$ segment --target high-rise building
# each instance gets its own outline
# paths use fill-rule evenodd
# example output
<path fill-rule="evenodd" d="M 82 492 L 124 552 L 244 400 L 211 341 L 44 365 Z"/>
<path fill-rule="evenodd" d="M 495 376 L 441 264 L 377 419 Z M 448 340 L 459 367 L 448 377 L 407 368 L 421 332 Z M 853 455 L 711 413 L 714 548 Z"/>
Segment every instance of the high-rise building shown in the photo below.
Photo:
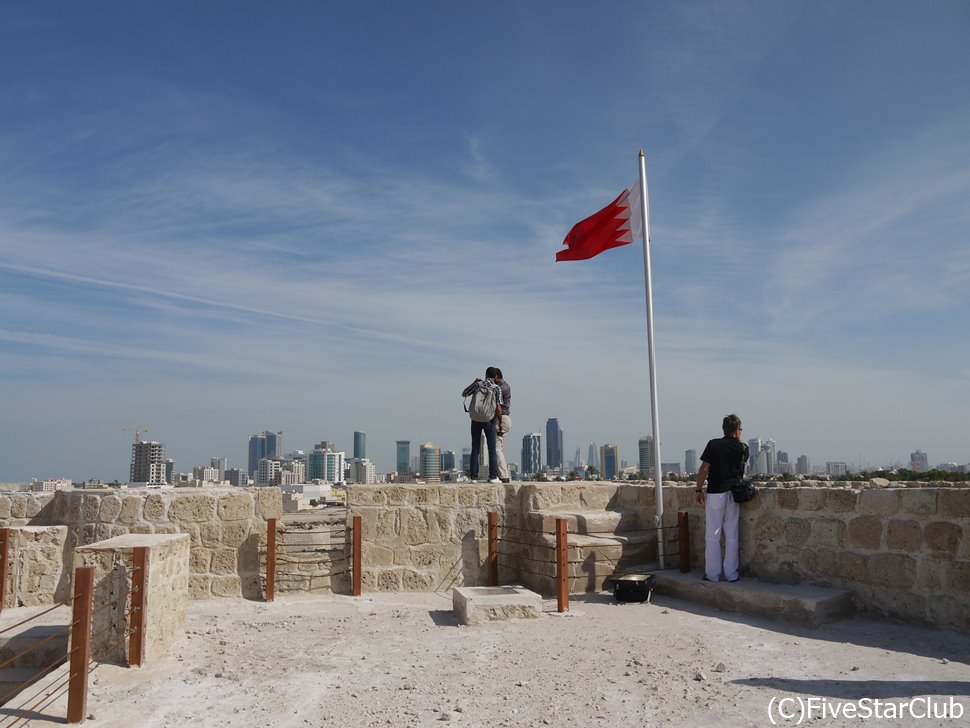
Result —
<path fill-rule="evenodd" d="M 688 474 L 696 474 L 698 471 L 698 457 L 696 449 L 689 449 L 685 451 L 685 472 Z"/>
<path fill-rule="evenodd" d="M 763 472 L 766 474 L 776 474 L 776 444 L 774 440 L 770 438 L 761 444 L 761 452 L 759 452 L 759 459 L 762 453 L 764 453 L 765 470 Z"/>
<path fill-rule="evenodd" d="M 249 474 L 244 471 L 245 470 L 232 468 L 225 471 L 225 478 L 232 486 L 241 487 L 249 486 L 250 479 Z"/>
<path fill-rule="evenodd" d="M 747 472 L 750 474 L 758 473 L 757 466 L 757 458 L 760 452 L 761 446 L 761 442 L 760 438 L 753 438 L 748 441 L 749 451 L 749 458 L 747 464 Z"/>
<path fill-rule="evenodd" d="M 159 485 L 168 483 L 166 477 L 165 444 L 154 441 L 135 441 L 132 446 L 130 470 L 130 482 L 135 483 L 145 483 L 153 485 Z"/>
<path fill-rule="evenodd" d="M 647 478 L 656 478 L 655 460 L 654 453 L 654 438 L 649 435 L 640 438 L 638 442 L 639 464 L 639 472 L 645 474 Z"/>
<path fill-rule="evenodd" d="M 362 484 L 372 484 L 376 483 L 376 469 L 374 463 L 368 459 L 364 458 L 355 458 L 351 461 L 350 476 L 351 482 Z"/>
<path fill-rule="evenodd" d="M 541 471 L 541 433 L 531 433 L 523 436 L 522 441 L 522 457 L 521 457 L 523 477 L 533 477 Z"/>
<path fill-rule="evenodd" d="M 399 474 L 405 474 L 410 472 L 410 440 L 398 440 L 396 443 L 396 469 Z"/>
<path fill-rule="evenodd" d="M 249 474 L 253 475 L 257 472 L 259 461 L 264 458 L 271 459 L 280 456 L 283 451 L 283 432 L 275 432 L 265 431 L 251 436 L 249 440 L 248 456 Z"/>
<path fill-rule="evenodd" d="M 661 470 L 662 474 L 681 474 L 681 467 L 679 462 L 669 462 L 661 464 Z"/>
<path fill-rule="evenodd" d="M 224 457 L 214 457 L 210 459 L 210 467 L 216 468 L 218 472 L 218 481 L 221 482 L 226 479 L 225 474 L 228 467 L 228 458 Z"/>
<path fill-rule="evenodd" d="M 910 455 L 910 469 L 915 472 L 926 472 L 929 470 L 927 454 L 918 449 Z"/>
<path fill-rule="evenodd" d="M 599 449 L 595 443 L 590 443 L 588 448 L 587 465 L 588 467 L 595 468 L 599 473 L 600 467 Z"/>
<path fill-rule="evenodd" d="M 559 469 L 563 464 L 563 432 L 559 425 L 557 418 L 548 418 L 546 426 L 546 465 L 551 469 Z"/>
<path fill-rule="evenodd" d="M 797 458 L 795 473 L 801 475 L 809 475 L 811 472 L 811 467 L 809 459 L 806 455 L 802 455 Z"/>
<path fill-rule="evenodd" d="M 600 460 L 602 465 L 601 476 L 603 479 L 612 480 L 618 477 L 619 471 L 619 464 L 618 449 L 615 444 L 608 443 L 600 447 Z"/>
<path fill-rule="evenodd" d="M 420 475 L 428 482 L 439 482 L 441 469 L 441 449 L 431 442 L 427 442 L 420 446 Z"/>
<path fill-rule="evenodd" d="M 354 459 L 361 459 L 366 458 L 366 433 L 357 431 L 355 431 L 353 435 L 353 455 Z"/>
<path fill-rule="evenodd" d="M 461 466 L 462 472 L 470 473 L 471 452 L 469 448 L 462 448 L 462 455 Z"/>
<path fill-rule="evenodd" d="M 826 474 L 833 477 L 845 476 L 848 470 L 846 462 L 838 461 L 836 462 L 826 462 Z"/>
<path fill-rule="evenodd" d="M 282 469 L 282 461 L 278 459 L 263 458 L 257 463 L 256 480 L 255 485 L 258 487 L 264 487 L 273 485 L 278 482 L 278 475 Z"/>
<path fill-rule="evenodd" d="M 165 461 L 165 479 L 168 484 L 174 484 L 177 478 L 176 465 L 174 459 L 168 458 Z"/>
<path fill-rule="evenodd" d="M 333 441 L 322 441 L 315 445 L 313 449 L 336 451 L 337 449 Z"/>
<path fill-rule="evenodd" d="M 778 451 L 776 458 L 776 463 L 779 464 L 785 463 L 789 463 L 789 454 L 784 451 Z"/>
<path fill-rule="evenodd" d="M 306 480 L 321 480 L 333 483 L 342 482 L 344 477 L 344 467 L 345 453 L 317 448 L 307 455 Z"/>
<path fill-rule="evenodd" d="M 456 466 L 456 455 L 454 451 L 446 450 L 441 451 L 441 468 L 442 472 L 455 470 Z"/>

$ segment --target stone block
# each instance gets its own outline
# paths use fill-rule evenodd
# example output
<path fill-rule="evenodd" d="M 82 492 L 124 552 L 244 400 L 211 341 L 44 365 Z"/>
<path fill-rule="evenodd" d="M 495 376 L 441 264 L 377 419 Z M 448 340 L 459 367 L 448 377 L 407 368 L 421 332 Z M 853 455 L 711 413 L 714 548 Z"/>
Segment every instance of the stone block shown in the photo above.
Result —
<path fill-rule="evenodd" d="M 825 509 L 831 512 L 838 513 L 852 512 L 856 510 L 859 493 L 857 491 L 849 489 L 828 489 L 826 492 Z"/>
<path fill-rule="evenodd" d="M 774 497 L 779 508 L 783 510 L 798 510 L 800 503 L 799 493 L 794 489 L 781 489 L 774 492 Z M 759 495 L 765 495 L 765 489 L 762 489 Z"/>
<path fill-rule="evenodd" d="M 869 572 L 873 586 L 880 586 L 897 587 L 907 589 L 911 588 L 915 582 L 916 568 L 916 559 L 906 554 L 880 553 L 869 556 Z"/>
<path fill-rule="evenodd" d="M 113 494 L 105 496 L 100 499 L 100 506 L 98 516 L 98 520 L 105 522 L 112 522 L 117 520 L 121 514 L 122 506 L 122 499 L 118 496 Z"/>
<path fill-rule="evenodd" d="M 944 577 L 944 563 L 934 558 L 920 558 L 917 564 L 917 571 L 916 588 L 921 591 L 926 592 L 938 592 L 943 589 Z"/>
<path fill-rule="evenodd" d="M 400 591 L 402 586 L 401 570 L 393 569 L 382 569 L 377 573 L 376 584 L 376 588 L 380 591 Z"/>
<path fill-rule="evenodd" d="M 959 525 L 949 522 L 938 521 L 926 524 L 923 529 L 923 541 L 927 548 L 934 552 L 934 556 L 938 558 L 949 559 L 955 558 L 959 552 L 959 547 L 963 537 L 963 530 Z"/>
<path fill-rule="evenodd" d="M 970 561 L 950 561 L 944 567 L 947 590 L 956 596 L 970 594 Z"/>
<path fill-rule="evenodd" d="M 970 518 L 970 488 L 949 488 L 939 491 L 939 515 L 943 518 L 957 519 L 966 518 Z"/>
<path fill-rule="evenodd" d="M 255 489 L 255 509 L 256 517 L 263 520 L 274 519 L 279 520 L 283 518 L 282 493 L 278 487 L 262 487 Z"/>
<path fill-rule="evenodd" d="M 444 507 L 454 507 L 457 503 L 458 497 L 457 486 L 446 486 L 442 485 L 438 491 L 438 500 L 440 505 Z"/>
<path fill-rule="evenodd" d="M 213 574 L 233 574 L 237 573 L 237 550 L 233 548 L 217 548 L 212 551 L 212 556 L 210 570 Z"/>
<path fill-rule="evenodd" d="M 406 559 L 410 556 L 410 550 L 406 547 L 399 547 L 398 550 L 375 544 L 369 543 L 362 550 L 362 566 L 390 566 L 396 564 L 402 564 L 409 563 Z M 401 555 L 400 561 L 397 555 L 399 551 Z"/>
<path fill-rule="evenodd" d="M 437 505 L 439 501 L 438 492 L 439 494 L 439 488 L 435 487 L 419 487 L 414 490 L 414 503 L 418 505 Z"/>
<path fill-rule="evenodd" d="M 174 521 L 184 523 L 208 523 L 214 519 L 216 511 L 216 501 L 214 497 L 208 495 L 194 494 L 192 495 L 180 495 L 175 498 L 169 510 L 169 517 Z"/>
<path fill-rule="evenodd" d="M 961 596 L 960 598 L 946 595 L 935 595 L 927 602 L 927 619 L 939 627 L 961 630 L 965 632 L 970 630 L 970 612 L 968 612 L 966 598 Z"/>
<path fill-rule="evenodd" d="M 927 600 L 923 595 L 897 589 L 874 588 L 869 594 L 865 605 L 868 609 L 894 617 L 909 620 L 924 620 L 927 609 Z"/>
<path fill-rule="evenodd" d="M 151 521 L 163 521 L 167 520 L 167 505 L 165 500 L 162 495 L 153 493 L 146 497 L 144 503 L 144 519 Z"/>
<path fill-rule="evenodd" d="M 460 623 L 466 625 L 479 625 L 497 621 L 504 621 L 512 619 L 536 619 L 542 617 L 542 597 L 538 594 L 520 587 L 502 586 L 500 587 L 460 587 L 453 590 L 453 610 Z"/>
<path fill-rule="evenodd" d="M 403 505 L 408 503 L 408 491 L 406 487 L 402 485 L 394 485 L 385 487 L 386 502 L 388 505 L 395 506 Z"/>
<path fill-rule="evenodd" d="M 863 555 L 850 551 L 841 551 L 835 553 L 836 575 L 843 580 L 867 583 L 869 582 L 868 563 L 868 559 Z"/>
<path fill-rule="evenodd" d="M 861 515 L 876 516 L 896 516 L 900 509 L 900 493 L 899 489 L 881 490 L 866 489 L 859 494 L 856 512 Z"/>
<path fill-rule="evenodd" d="M 237 548 L 245 542 L 251 531 L 252 526 L 250 521 L 230 521 L 222 524 L 221 531 L 221 542 L 224 546 L 232 548 Z"/>
<path fill-rule="evenodd" d="M 215 548 L 221 545 L 222 530 L 220 524 L 214 523 L 202 523 L 199 527 L 200 538 L 203 546 L 211 548 Z"/>
<path fill-rule="evenodd" d="M 777 516 L 769 514 L 763 514 L 757 520 L 755 527 L 755 539 L 760 542 L 769 541 L 773 542 L 779 540 L 785 532 L 785 521 L 781 518 Z"/>
<path fill-rule="evenodd" d="M 886 544 L 888 549 L 898 551 L 904 551 L 908 553 L 915 553 L 920 551 L 922 543 L 920 524 L 914 520 L 902 520 L 894 519 L 889 521 L 887 527 Z"/>
<path fill-rule="evenodd" d="M 210 571 L 212 551 L 206 548 L 199 547 L 190 549 L 189 566 L 190 572 L 197 574 L 204 574 Z"/>
<path fill-rule="evenodd" d="M 241 595 L 241 583 L 239 575 L 212 576 L 211 583 L 211 592 L 213 596 L 222 597 L 237 597 Z"/>
<path fill-rule="evenodd" d="M 249 493 L 239 493 L 220 497 L 218 505 L 219 515 L 223 521 L 230 521 L 251 520 L 254 516 L 255 511 L 253 499 Z"/>
<path fill-rule="evenodd" d="M 903 512 L 915 515 L 929 515 L 936 514 L 938 509 L 938 489 L 920 489 L 912 490 L 908 489 L 899 491 L 900 509 Z"/>
<path fill-rule="evenodd" d="M 457 502 L 459 506 L 468 507 L 472 507 L 477 505 L 477 489 L 473 486 L 467 486 L 463 485 L 457 487 Z"/>
<path fill-rule="evenodd" d="M 824 509 L 826 502 L 826 490 L 822 488 L 805 487 L 797 489 L 799 500 L 799 510 L 814 511 Z"/>
<path fill-rule="evenodd" d="M 347 498 L 348 506 L 382 506 L 387 504 L 387 499 L 384 486 L 376 485 L 365 485 L 358 484 L 347 487 Z"/>
<path fill-rule="evenodd" d="M 881 547 L 882 535 L 882 519 L 872 516 L 860 516 L 850 520 L 847 525 L 848 543 L 850 547 L 872 550 L 876 550 Z"/>
<path fill-rule="evenodd" d="M 424 514 L 420 511 L 416 510 L 409 510 L 403 515 L 404 521 L 404 540 L 406 544 L 415 545 L 428 543 L 428 524 Z"/>
<path fill-rule="evenodd" d="M 212 576 L 205 574 L 190 574 L 188 581 L 189 598 L 194 600 L 211 598 L 212 594 Z"/>
<path fill-rule="evenodd" d="M 846 526 L 844 522 L 840 520 L 832 518 L 816 518 L 812 524 L 812 539 L 813 543 L 819 546 L 824 546 L 836 548 L 843 548 L 845 544 L 845 536 Z"/>
<path fill-rule="evenodd" d="M 141 520 L 145 499 L 139 496 L 125 496 L 122 501 L 122 506 L 119 518 L 122 522 L 132 524 Z"/>
<path fill-rule="evenodd" d="M 404 569 L 402 573 L 402 586 L 404 590 L 409 591 L 429 592 L 433 590 L 435 580 L 432 574 L 425 572 L 421 572 L 410 569 Z"/>
<path fill-rule="evenodd" d="M 8 495 L 0 495 L 0 520 L 5 521 L 11 517 L 12 509 L 12 497 Z"/>
<path fill-rule="evenodd" d="M 784 532 L 785 542 L 791 546 L 799 549 L 808 543 L 811 532 L 811 521 L 803 518 L 796 518 L 792 517 L 787 519 L 784 523 Z"/>

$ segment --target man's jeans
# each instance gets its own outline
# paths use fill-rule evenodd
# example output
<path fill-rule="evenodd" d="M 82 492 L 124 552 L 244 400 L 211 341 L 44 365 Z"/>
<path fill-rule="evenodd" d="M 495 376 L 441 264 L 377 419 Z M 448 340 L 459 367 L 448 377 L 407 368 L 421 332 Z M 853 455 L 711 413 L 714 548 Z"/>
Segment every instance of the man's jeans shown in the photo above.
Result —
<path fill-rule="evenodd" d="M 485 423 L 473 421 L 471 423 L 471 439 L 472 437 L 470 471 L 471 479 L 476 481 L 479 477 L 479 465 L 481 450 L 481 436 L 484 431 L 487 445 L 489 476 L 489 480 L 498 479 L 498 464 L 496 452 L 496 425 L 494 420 Z"/>

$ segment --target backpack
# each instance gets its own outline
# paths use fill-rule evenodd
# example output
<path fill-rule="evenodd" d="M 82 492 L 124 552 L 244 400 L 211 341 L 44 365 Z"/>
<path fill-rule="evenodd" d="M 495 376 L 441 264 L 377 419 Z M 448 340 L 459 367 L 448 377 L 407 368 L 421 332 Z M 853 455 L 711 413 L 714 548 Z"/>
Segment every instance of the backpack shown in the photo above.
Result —
<path fill-rule="evenodd" d="M 488 422 L 494 419 L 498 403 L 500 390 L 498 386 L 489 380 L 481 380 L 471 395 L 470 405 L 465 405 L 465 411 L 469 413 L 471 420 L 478 422 Z"/>

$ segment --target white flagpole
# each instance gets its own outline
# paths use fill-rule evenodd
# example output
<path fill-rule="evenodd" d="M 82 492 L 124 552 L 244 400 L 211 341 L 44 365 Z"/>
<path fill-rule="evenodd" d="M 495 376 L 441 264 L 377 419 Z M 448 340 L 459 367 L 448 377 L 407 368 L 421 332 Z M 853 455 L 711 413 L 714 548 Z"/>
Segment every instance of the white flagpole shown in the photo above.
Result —
<path fill-rule="evenodd" d="M 648 191 L 644 153 L 640 149 L 639 158 L 639 166 L 645 287 L 647 323 L 649 373 L 653 443 L 656 482 L 655 491 L 656 508 L 655 523 L 657 530 L 657 548 L 659 568 L 665 569 L 665 556 L 663 526 L 663 498 L 658 405 L 658 395 L 655 358 L 654 331 L 652 304 L 652 288 Z"/>

